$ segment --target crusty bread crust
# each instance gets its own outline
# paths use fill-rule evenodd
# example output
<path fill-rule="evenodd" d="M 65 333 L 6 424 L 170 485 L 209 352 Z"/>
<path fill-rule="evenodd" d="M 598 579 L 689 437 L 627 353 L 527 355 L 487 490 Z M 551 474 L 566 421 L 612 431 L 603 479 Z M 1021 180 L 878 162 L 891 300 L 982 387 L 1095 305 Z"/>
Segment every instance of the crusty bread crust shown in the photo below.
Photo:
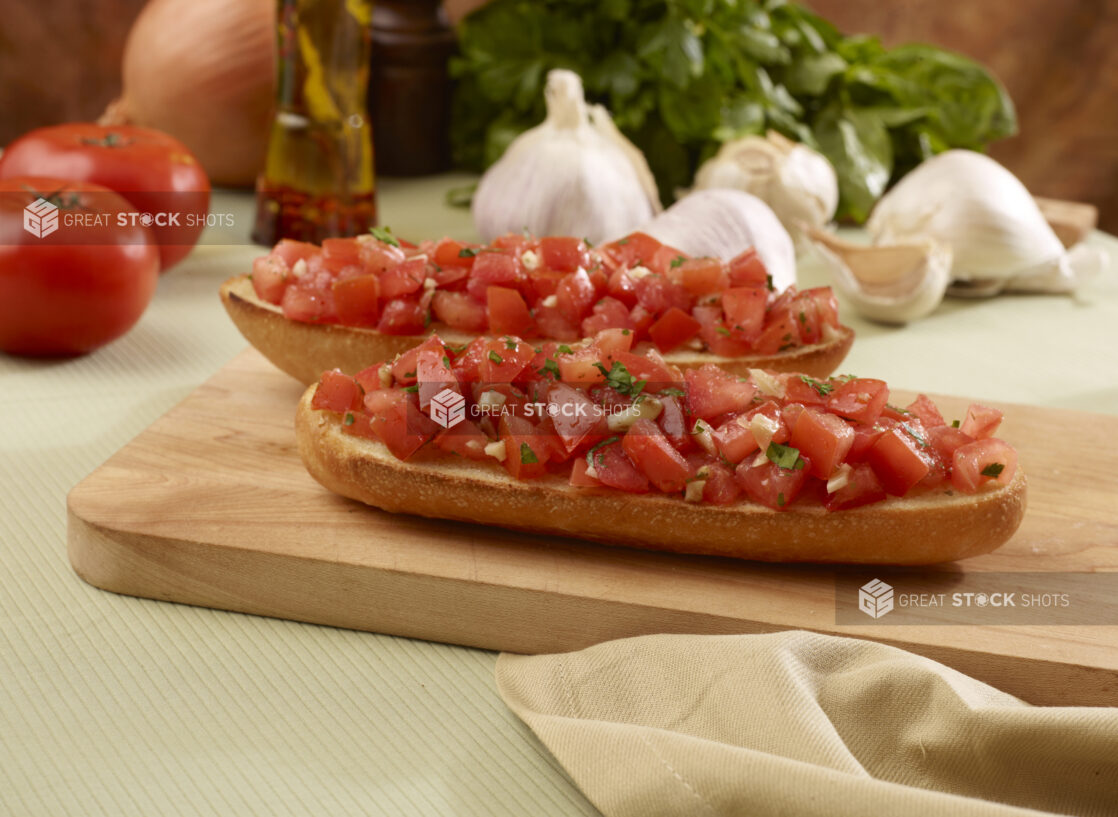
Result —
<path fill-rule="evenodd" d="M 297 409 L 296 428 L 299 453 L 310 474 L 328 490 L 388 511 L 493 525 L 538 533 L 562 535 L 646 549 L 723 556 L 773 562 L 793 562 L 925 565 L 957 560 L 991 551 L 1008 541 L 1021 522 L 1026 506 L 1026 479 L 1020 468 L 1010 485 L 970 495 L 940 491 L 911 498 L 894 498 L 866 507 L 830 513 L 820 508 L 795 508 L 779 513 L 750 502 L 731 506 L 694 505 L 671 495 L 636 495 L 613 490 L 572 488 L 558 475 L 532 481 L 515 481 L 499 467 L 452 458 L 400 462 L 381 443 L 344 434 L 339 415 L 311 408 L 314 385 L 305 392 Z"/>
<path fill-rule="evenodd" d="M 220 291 L 223 304 L 242 335 L 278 368 L 305 384 L 317 382 L 323 372 L 336 367 L 351 375 L 370 365 L 391 358 L 421 343 L 426 336 L 383 334 L 370 329 L 349 327 L 333 324 L 310 324 L 286 319 L 278 307 L 260 300 L 256 295 L 248 275 L 242 275 L 226 281 Z M 833 373 L 848 353 L 854 338 L 854 331 L 843 326 L 834 340 L 764 357 L 728 358 L 701 352 L 677 351 L 665 356 L 668 361 L 682 368 L 690 368 L 713 363 L 731 373 L 745 375 L 750 367 L 789 372 L 798 372 L 821 378 Z M 475 337 L 434 322 L 429 329 L 450 344 L 468 343 Z"/>

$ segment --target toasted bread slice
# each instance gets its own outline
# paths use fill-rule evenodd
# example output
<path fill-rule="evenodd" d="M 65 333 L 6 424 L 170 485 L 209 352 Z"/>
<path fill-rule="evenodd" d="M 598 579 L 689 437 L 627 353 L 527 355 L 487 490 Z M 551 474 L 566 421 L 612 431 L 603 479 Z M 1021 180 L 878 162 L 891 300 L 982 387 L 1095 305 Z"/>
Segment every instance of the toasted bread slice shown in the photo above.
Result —
<path fill-rule="evenodd" d="M 337 368 L 351 375 L 371 364 L 392 358 L 422 342 L 426 336 L 383 334 L 372 329 L 348 327 L 335 324 L 311 324 L 286 319 L 278 306 L 259 300 L 248 275 L 242 275 L 226 281 L 220 291 L 223 304 L 242 335 L 278 368 L 305 384 L 315 383 L 324 371 Z M 834 372 L 848 353 L 854 338 L 854 331 L 843 326 L 833 339 L 822 343 L 800 347 L 770 356 L 728 358 L 703 352 L 680 350 L 664 355 L 668 361 L 682 368 L 691 368 L 712 363 L 732 373 L 745 375 L 751 367 L 787 372 L 798 372 L 821 378 Z M 433 322 L 429 329 L 451 344 L 468 343 L 476 337 Z"/>
<path fill-rule="evenodd" d="M 537 533 L 568 536 L 645 549 L 711 555 L 774 562 L 793 562 L 922 565 L 952 561 L 992 551 L 1010 539 L 1022 520 L 1026 503 L 1026 478 L 1020 468 L 1010 484 L 971 495 L 942 490 L 831 513 L 820 507 L 795 506 L 780 513 L 750 502 L 727 506 L 687 503 L 680 497 L 572 487 L 559 475 L 531 481 L 514 481 L 500 466 L 451 458 L 398 461 L 382 443 L 346 434 L 338 414 L 311 408 L 315 386 L 307 389 L 297 409 L 296 426 L 299 453 L 310 474 L 329 490 L 388 511 L 492 525 Z"/>

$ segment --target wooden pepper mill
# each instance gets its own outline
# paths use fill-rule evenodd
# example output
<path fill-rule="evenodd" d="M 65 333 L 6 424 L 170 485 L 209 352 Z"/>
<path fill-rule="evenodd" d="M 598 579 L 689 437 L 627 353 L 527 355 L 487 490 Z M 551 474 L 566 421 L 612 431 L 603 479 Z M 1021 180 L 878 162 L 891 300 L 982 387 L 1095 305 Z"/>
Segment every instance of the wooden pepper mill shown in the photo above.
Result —
<path fill-rule="evenodd" d="M 446 64 L 455 47 L 455 35 L 447 23 L 439 0 L 376 0 L 372 19 L 372 63 L 369 107 L 373 115 L 375 152 L 378 175 L 413 176 L 437 173 L 449 169 L 450 82 Z"/>

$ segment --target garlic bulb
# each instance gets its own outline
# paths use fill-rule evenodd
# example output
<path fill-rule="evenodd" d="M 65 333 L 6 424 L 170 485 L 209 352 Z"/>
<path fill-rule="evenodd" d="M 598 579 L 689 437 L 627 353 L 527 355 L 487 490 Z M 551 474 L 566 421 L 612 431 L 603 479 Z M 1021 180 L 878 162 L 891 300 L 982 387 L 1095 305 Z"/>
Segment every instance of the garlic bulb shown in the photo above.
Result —
<path fill-rule="evenodd" d="M 639 229 L 663 242 L 693 257 L 716 257 L 729 260 L 753 246 L 772 277 L 774 289 L 780 291 L 796 283 L 796 255 L 792 239 L 772 210 L 759 198 L 739 190 L 721 189 L 707 189 L 688 194 Z"/>
<path fill-rule="evenodd" d="M 515 138 L 499 161 L 483 174 L 474 197 L 472 210 L 476 228 L 484 241 L 524 229 L 537 235 L 570 235 L 589 239 L 594 244 L 609 237 L 628 233 L 660 211 L 655 182 L 642 153 L 617 130 L 605 109 L 597 107 L 588 113 L 579 76 L 571 71 L 557 69 L 549 72 L 545 92 L 547 115 L 543 123 Z"/>
<path fill-rule="evenodd" d="M 757 196 L 768 204 L 797 243 L 802 244 L 801 224 L 816 227 L 824 225 L 833 218 L 839 201 L 839 191 L 836 173 L 828 160 L 821 154 L 804 145 L 792 141 L 771 130 L 766 137 L 749 136 L 723 144 L 717 154 L 702 164 L 695 178 L 695 189 L 722 188 L 738 189 Z"/>
<path fill-rule="evenodd" d="M 943 299 L 951 277 L 952 253 L 950 247 L 927 238 L 915 240 L 909 243 L 874 246 L 856 245 L 817 229 L 810 229 L 808 234 L 820 259 L 827 268 L 835 287 L 859 314 L 871 320 L 892 324 L 903 324 L 924 317 L 932 312 Z"/>
<path fill-rule="evenodd" d="M 1014 175 L 986 155 L 964 150 L 951 150 L 933 157 L 910 172 L 878 202 L 866 226 L 875 244 L 892 244 L 928 239 L 948 245 L 953 251 L 952 279 L 957 282 L 952 292 L 987 296 L 1006 289 L 1024 291 L 1069 292 L 1094 274 L 1100 264 L 1097 252 L 1087 249 L 1068 254 L 1025 187 Z"/>

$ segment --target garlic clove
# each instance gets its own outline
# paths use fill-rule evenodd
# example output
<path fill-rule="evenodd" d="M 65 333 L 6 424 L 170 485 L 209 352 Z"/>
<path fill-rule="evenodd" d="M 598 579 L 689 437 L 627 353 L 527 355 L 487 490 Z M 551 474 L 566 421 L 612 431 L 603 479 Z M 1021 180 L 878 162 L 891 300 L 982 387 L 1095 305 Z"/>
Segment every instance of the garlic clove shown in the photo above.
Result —
<path fill-rule="evenodd" d="M 908 243 L 878 246 L 857 245 L 814 227 L 804 230 L 811 241 L 819 258 L 827 269 L 836 288 L 860 314 L 871 320 L 892 324 L 904 324 L 929 315 L 942 301 L 951 276 L 952 252 L 949 246 L 928 239 L 916 240 Z"/>
<path fill-rule="evenodd" d="M 575 235 L 597 243 L 608 237 L 627 234 L 661 210 L 649 169 L 639 151 L 621 135 L 603 110 L 592 113 L 586 106 L 580 77 L 571 71 L 557 69 L 549 72 L 545 90 L 547 116 L 542 124 L 521 134 L 509 146 L 503 156 L 483 174 L 473 199 L 473 214 L 476 228 L 484 241 L 526 228 L 535 235 Z"/>
<path fill-rule="evenodd" d="M 996 289 L 987 282 L 1029 276 L 1058 264 L 1065 250 L 1026 188 L 1014 175 L 988 156 L 968 150 L 949 150 L 930 159 L 913 169 L 878 202 L 866 226 L 875 244 L 895 244 L 926 238 L 951 246 L 954 256 L 952 275 L 956 281 L 980 282 L 959 289 L 990 293 Z"/>
<path fill-rule="evenodd" d="M 658 216 L 638 229 L 693 257 L 714 257 L 729 260 L 753 246 L 772 277 L 774 290 L 781 291 L 796 283 L 796 255 L 793 241 L 771 208 L 755 196 L 734 189 L 707 189 L 695 191 L 683 197 Z"/>
<path fill-rule="evenodd" d="M 804 246 L 799 223 L 818 227 L 830 221 L 837 208 L 839 196 L 837 177 L 833 168 L 825 157 L 808 147 L 790 140 L 775 131 L 771 131 L 764 137 L 750 136 L 724 143 L 716 155 L 704 162 L 696 175 L 695 189 L 728 188 L 741 190 L 759 197 L 772 208 L 798 246 Z"/>

